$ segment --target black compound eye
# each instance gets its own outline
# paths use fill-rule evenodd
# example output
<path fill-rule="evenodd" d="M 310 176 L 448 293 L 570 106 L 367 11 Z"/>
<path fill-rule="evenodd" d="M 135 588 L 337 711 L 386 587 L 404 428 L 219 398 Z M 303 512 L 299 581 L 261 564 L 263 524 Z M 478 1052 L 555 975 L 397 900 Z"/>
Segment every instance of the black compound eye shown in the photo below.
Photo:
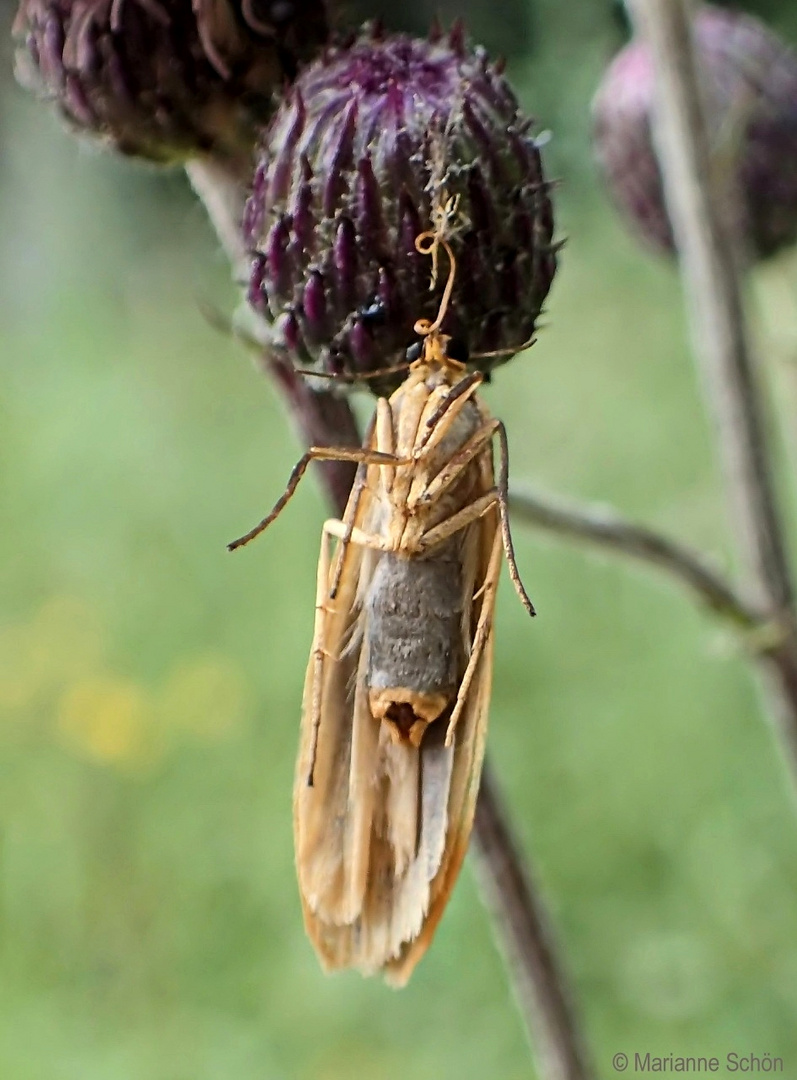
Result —
<path fill-rule="evenodd" d="M 452 338 L 448 343 L 446 350 L 447 355 L 451 359 L 464 364 L 468 363 L 469 355 L 469 349 L 467 344 L 463 339 L 457 338 Z"/>
<path fill-rule="evenodd" d="M 413 363 L 421 358 L 423 346 L 421 342 L 416 342 L 406 349 L 406 358 L 409 363 Z"/>

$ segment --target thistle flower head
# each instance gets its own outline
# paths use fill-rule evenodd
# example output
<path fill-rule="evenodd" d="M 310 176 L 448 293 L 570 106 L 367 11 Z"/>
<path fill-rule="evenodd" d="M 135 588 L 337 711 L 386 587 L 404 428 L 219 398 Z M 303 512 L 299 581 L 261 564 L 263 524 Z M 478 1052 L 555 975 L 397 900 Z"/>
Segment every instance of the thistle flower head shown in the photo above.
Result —
<path fill-rule="evenodd" d="M 73 125 L 100 137 L 119 151 L 167 162 L 206 152 L 232 156 L 251 154 L 257 127 L 273 113 L 275 91 L 294 75 L 299 62 L 313 54 L 327 36 L 326 0 L 193 0 L 136 0 L 22 0 L 13 29 L 18 40 L 17 73 L 20 82 L 54 102 Z"/>
<path fill-rule="evenodd" d="M 499 67 L 490 65 L 482 51 L 469 49 L 458 26 L 445 39 L 436 31 L 426 41 L 369 30 L 346 47 L 333 49 L 303 70 L 271 123 L 263 143 L 244 222 L 246 241 L 254 254 L 249 301 L 271 322 L 274 343 L 302 367 L 355 377 L 398 365 L 415 339 L 412 329 L 417 318 L 435 318 L 449 269 L 443 266 L 430 287 L 431 259 L 417 250 L 415 240 L 424 230 L 443 230 L 459 262 L 456 283 L 442 330 L 466 344 L 471 354 L 520 349 L 531 337 L 555 270 L 552 210 L 538 146 Z M 503 357 L 486 357 L 474 364 L 486 370 Z M 387 378 L 377 385 L 381 392 L 392 384 Z"/>
<path fill-rule="evenodd" d="M 797 56 L 770 30 L 753 17 L 708 6 L 699 8 L 694 23 L 696 49 L 705 86 L 714 150 L 720 160 L 730 162 L 742 220 L 738 224 L 753 254 L 763 258 L 796 241 L 797 232 Z M 651 134 L 654 82 L 652 59 L 647 44 L 633 39 L 615 58 L 603 78 L 593 101 L 595 153 L 612 195 L 624 217 L 650 246 L 662 252 L 673 253 L 674 244 Z"/>

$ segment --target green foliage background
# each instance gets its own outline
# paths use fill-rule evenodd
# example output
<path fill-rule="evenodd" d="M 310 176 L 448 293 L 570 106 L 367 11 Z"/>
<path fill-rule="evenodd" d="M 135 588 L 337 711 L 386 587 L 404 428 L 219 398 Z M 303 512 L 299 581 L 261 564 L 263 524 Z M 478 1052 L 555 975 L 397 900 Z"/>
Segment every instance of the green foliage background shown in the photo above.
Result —
<path fill-rule="evenodd" d="M 223 545 L 257 519 L 278 493 L 299 450 L 277 402 L 242 350 L 207 326 L 199 304 L 233 305 L 227 267 L 184 181 L 109 157 L 75 141 L 5 77 L 0 104 L 0 1075 L 3 1080 L 424 1080 L 528 1077 L 531 1069 L 523 1034 L 471 875 L 465 871 L 430 953 L 401 994 L 355 975 L 324 978 L 304 937 L 292 866 L 290 794 L 302 679 L 311 634 L 315 563 L 324 502 L 309 480 L 276 528 L 250 550 L 229 557 Z M 541 615 L 530 624 L 505 581 L 501 587 L 490 748 L 526 848 L 537 867 L 575 985 L 601 1076 L 610 1077 L 613 1053 L 778 1053 L 797 1077 L 797 836 L 778 759 L 741 646 L 667 580 L 516 528 L 518 559 Z M 501 371 L 486 396 L 509 428 L 514 474 L 554 491 L 604 500 L 706 548 L 727 565 L 731 545 L 710 435 L 688 349 L 676 274 L 639 251 L 615 220 L 589 163 L 588 102 L 602 67 L 622 36 L 608 5 L 547 3 L 533 11 L 526 48 L 512 48 L 510 70 L 526 107 L 554 132 L 548 168 L 563 181 L 557 196 L 559 234 L 569 238 L 538 345 Z M 792 493 L 797 382 L 797 256 L 791 253 L 757 273 L 752 289 L 758 328 L 785 438 L 782 483 Z M 475 14 L 495 50 L 502 21 Z"/>

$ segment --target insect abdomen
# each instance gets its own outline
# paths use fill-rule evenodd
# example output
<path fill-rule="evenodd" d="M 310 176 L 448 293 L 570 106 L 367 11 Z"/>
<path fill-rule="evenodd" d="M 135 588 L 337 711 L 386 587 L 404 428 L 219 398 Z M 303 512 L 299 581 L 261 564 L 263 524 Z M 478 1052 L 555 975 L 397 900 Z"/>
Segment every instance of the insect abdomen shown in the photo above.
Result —
<path fill-rule="evenodd" d="M 454 700 L 463 669 L 462 624 L 463 599 L 461 555 L 455 542 L 437 550 L 432 557 L 410 558 L 391 553 L 381 556 L 370 585 L 367 603 L 367 682 L 373 716 L 389 722 L 394 739 L 419 745 L 426 726 L 438 718 Z"/>

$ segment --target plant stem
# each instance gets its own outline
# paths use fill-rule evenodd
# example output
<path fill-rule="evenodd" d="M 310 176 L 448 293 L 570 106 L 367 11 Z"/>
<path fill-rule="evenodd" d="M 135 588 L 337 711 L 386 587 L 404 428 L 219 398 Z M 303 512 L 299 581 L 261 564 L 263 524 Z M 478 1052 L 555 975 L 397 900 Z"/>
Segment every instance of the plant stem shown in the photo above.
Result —
<path fill-rule="evenodd" d="M 548 1080 L 589 1080 L 594 1074 L 575 1016 L 570 989 L 550 932 L 546 910 L 529 865 L 520 852 L 490 762 L 485 760 L 474 824 L 474 838 L 477 848 L 476 869 L 484 902 L 491 914 L 498 944 L 510 973 L 518 1006 L 525 1020 L 532 1050 L 538 1060 L 540 1075 Z"/>
<path fill-rule="evenodd" d="M 567 501 L 525 487 L 514 486 L 510 492 L 510 507 L 514 518 L 558 535 L 589 543 L 661 568 L 692 590 L 712 609 L 727 617 L 739 627 L 750 630 L 763 629 L 768 623 L 764 614 L 708 563 L 702 554 L 647 527 L 626 520 L 610 508 Z"/>
<path fill-rule="evenodd" d="M 186 163 L 185 170 L 192 187 L 202 203 L 232 269 L 234 280 L 242 286 L 246 284 L 248 275 L 249 256 L 244 243 L 241 225 L 246 198 L 246 191 L 237 174 L 210 158 L 198 158 Z"/>
<path fill-rule="evenodd" d="M 745 573 L 745 592 L 782 629 L 780 646 L 761 655 L 763 668 L 793 785 L 797 788 L 797 627 L 793 607 L 794 591 L 783 520 L 776 496 L 766 410 L 752 353 L 742 297 L 739 249 L 734 229 L 732 178 L 722 175 L 712 157 L 691 30 L 689 4 L 683 0 L 627 0 L 638 33 L 647 38 L 652 53 L 656 82 L 654 133 L 669 214 L 676 239 L 695 352 L 701 371 L 705 399 L 714 423 L 724 473 L 731 519 Z"/>
<path fill-rule="evenodd" d="M 515 986 L 516 998 L 540 1064 L 540 1075 L 546 1080 L 591 1080 L 592 1075 L 567 987 L 567 981 L 548 931 L 544 905 L 517 845 L 490 766 L 485 762 L 474 827 L 479 875 L 492 912 L 495 930 Z M 306 445 L 359 445 L 356 421 L 346 398 L 311 389 L 286 361 L 275 355 L 265 357 L 261 365 L 277 386 Z M 215 163 L 195 162 L 188 167 L 191 183 L 205 207 L 237 277 L 247 261 L 238 228 L 244 201 L 242 188 Z M 346 463 L 323 463 L 329 467 L 319 473 L 330 505 L 339 516 L 343 514 L 354 473 Z"/>
<path fill-rule="evenodd" d="M 316 391 L 310 388 L 302 376 L 297 374 L 290 363 L 276 355 L 263 357 L 262 367 L 278 388 L 287 406 L 302 443 L 307 446 L 361 446 L 362 440 L 356 420 L 347 400 L 324 391 Z M 315 463 L 330 505 L 339 516 L 343 513 L 356 474 L 356 464 L 343 461 L 322 461 Z"/>

